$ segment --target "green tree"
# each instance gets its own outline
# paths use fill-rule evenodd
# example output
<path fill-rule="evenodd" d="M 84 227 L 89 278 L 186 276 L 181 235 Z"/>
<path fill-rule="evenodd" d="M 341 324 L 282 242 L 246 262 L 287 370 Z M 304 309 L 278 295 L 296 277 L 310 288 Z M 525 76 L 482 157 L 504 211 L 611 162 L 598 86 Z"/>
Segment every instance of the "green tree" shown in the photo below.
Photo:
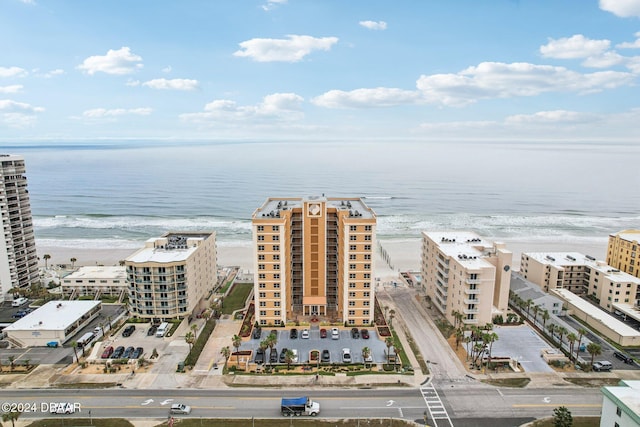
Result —
<path fill-rule="evenodd" d="M 73 347 L 75 357 L 77 362 L 79 363 L 79 359 L 77 351 L 78 345 L 78 344 L 76 341 L 72 341 L 71 344 L 72 349 Z"/>
<path fill-rule="evenodd" d="M 575 343 L 578 339 L 577 335 L 574 333 L 572 332 L 567 335 L 567 339 L 569 343 L 569 355 L 571 359 L 573 356 L 573 351 L 575 344 Z"/>
<path fill-rule="evenodd" d="M 587 352 L 591 355 L 591 365 L 593 365 L 595 357 L 596 356 L 600 355 L 602 352 L 602 347 L 598 344 L 593 342 L 589 343 L 586 348 Z"/>
<path fill-rule="evenodd" d="M 189 344 L 190 352 L 192 349 L 193 345 L 195 341 L 195 337 L 194 333 L 190 331 L 185 334 L 185 341 Z"/>
<path fill-rule="evenodd" d="M 12 355 L 8 357 L 8 359 L 10 366 L 10 370 L 13 371 L 14 371 L 15 367 L 15 356 Z"/>
<path fill-rule="evenodd" d="M 534 305 L 532 309 L 534 314 L 534 326 L 537 321 L 537 317 L 540 310 L 541 309 L 539 305 Z"/>
<path fill-rule="evenodd" d="M 394 343 L 392 338 L 391 337 L 387 337 L 385 340 L 385 344 L 387 348 L 387 364 L 390 363 L 390 357 L 389 359 L 390 353 L 390 349 L 393 345 Z"/>
<path fill-rule="evenodd" d="M 365 367 L 366 368 L 367 363 L 367 359 L 369 358 L 371 354 L 371 350 L 369 347 L 365 346 L 362 350 L 362 354 Z"/>
<path fill-rule="evenodd" d="M 235 335 L 232 337 L 232 344 L 233 346 L 236 350 L 236 363 L 239 363 L 239 348 L 242 342 L 241 336 Z"/>
<path fill-rule="evenodd" d="M 287 369 L 290 369 L 290 366 L 295 356 L 292 350 L 291 349 L 287 349 L 287 350 L 285 353 L 285 361 L 287 364 Z"/>
<path fill-rule="evenodd" d="M 271 355 L 271 354 L 274 350 L 274 348 L 277 344 L 277 335 L 272 333 L 270 333 L 265 339 L 264 341 L 270 350 L 269 354 Z M 271 360 L 271 358 L 268 359 Z"/>
<path fill-rule="evenodd" d="M 555 408 L 553 412 L 553 419 L 554 427 L 570 427 L 573 425 L 573 421 L 571 413 L 566 407 L 562 406 L 561 407 Z"/>
<path fill-rule="evenodd" d="M 581 341 L 583 336 L 585 336 L 588 332 L 586 329 L 581 327 L 581 328 L 578 329 L 579 338 L 578 336 L 578 345 L 576 351 L 576 360 L 577 360 L 580 350 L 581 345 L 582 345 Z"/>
<path fill-rule="evenodd" d="M 550 314 L 549 316 L 548 309 L 547 311 L 546 309 L 542 311 L 543 327 L 544 329 L 546 326 L 546 320 L 547 322 L 550 318 Z"/>
<path fill-rule="evenodd" d="M 562 341 L 563 336 L 569 331 L 565 328 L 566 327 L 560 326 L 556 328 L 556 331 L 559 335 L 560 347 L 562 347 L 563 339 Z"/>
<path fill-rule="evenodd" d="M 392 327 L 392 322 L 394 318 L 396 313 L 395 310 L 391 309 L 390 311 L 389 309 L 389 326 Z"/>
<path fill-rule="evenodd" d="M 533 300 L 530 298 L 526 300 L 525 303 L 527 315 L 527 317 L 529 317 L 530 311 L 530 309 L 533 304 Z"/>
<path fill-rule="evenodd" d="M 71 259 L 70 257 L 71 267 L 73 270 L 74 268 L 75 262 L 78 260 L 74 257 L 72 257 Z"/>
<path fill-rule="evenodd" d="M 194 341 L 197 337 L 197 332 L 198 328 L 197 324 L 194 323 L 190 328 L 193 333 L 194 339 Z"/>
<path fill-rule="evenodd" d="M 51 259 L 51 255 L 49 254 L 45 254 L 44 253 L 43 258 L 45 262 L 45 269 L 49 268 L 48 267 L 48 260 Z"/>
<path fill-rule="evenodd" d="M 4 422 L 11 421 L 12 425 L 12 427 L 15 427 L 15 421 L 17 421 L 21 414 L 21 412 L 14 411 L 16 412 L 7 412 L 3 413 L 2 417 L 2 421 Z"/>
<path fill-rule="evenodd" d="M 225 359 L 225 366 L 231 354 L 230 348 L 227 346 L 226 346 L 221 349 L 220 354 L 222 354 Z"/>

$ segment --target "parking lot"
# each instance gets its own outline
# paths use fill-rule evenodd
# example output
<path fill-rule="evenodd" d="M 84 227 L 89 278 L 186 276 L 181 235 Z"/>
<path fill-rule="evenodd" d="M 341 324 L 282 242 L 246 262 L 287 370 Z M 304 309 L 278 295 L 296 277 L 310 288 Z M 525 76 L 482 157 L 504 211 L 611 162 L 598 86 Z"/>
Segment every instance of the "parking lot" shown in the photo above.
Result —
<path fill-rule="evenodd" d="M 149 335 L 149 332 L 152 327 L 150 323 L 142 323 L 138 324 L 126 324 L 113 334 L 102 342 L 100 346 L 92 350 L 91 358 L 100 359 L 104 349 L 110 346 L 115 350 L 119 347 L 123 347 L 123 351 L 130 347 L 134 349 L 141 347 L 144 349 L 140 356 L 146 359 L 150 359 L 154 349 L 160 354 L 164 352 L 170 339 L 166 338 L 158 338 L 155 334 Z M 132 325 L 136 328 L 131 335 L 126 337 L 122 334 L 128 325 Z M 123 354 L 120 354 L 118 358 L 123 358 Z"/>
<path fill-rule="evenodd" d="M 272 329 L 267 327 L 263 328 L 259 338 L 252 338 L 242 343 L 240 350 L 249 350 L 254 351 L 259 348 L 260 344 L 274 329 L 277 333 L 277 343 L 274 349 L 279 355 L 283 348 L 298 350 L 298 363 L 309 363 L 311 351 L 315 350 L 321 353 L 325 349 L 329 351 L 331 361 L 326 363 L 342 363 L 342 350 L 347 347 L 350 351 L 352 359 L 351 363 L 363 363 L 362 349 L 369 346 L 374 363 L 386 363 L 386 342 L 378 336 L 375 328 L 366 328 L 371 338 L 367 339 L 351 337 L 351 328 L 339 328 L 339 339 L 332 339 L 331 332 L 332 327 L 312 325 L 311 327 L 300 326 L 295 328 L 298 332 L 298 338 L 290 338 L 291 328 L 278 328 Z M 327 330 L 327 338 L 321 338 L 319 331 L 323 328 Z M 309 338 L 302 338 L 302 332 L 305 328 L 309 330 Z M 269 361 L 270 350 L 268 348 L 265 353 L 266 361 Z"/>

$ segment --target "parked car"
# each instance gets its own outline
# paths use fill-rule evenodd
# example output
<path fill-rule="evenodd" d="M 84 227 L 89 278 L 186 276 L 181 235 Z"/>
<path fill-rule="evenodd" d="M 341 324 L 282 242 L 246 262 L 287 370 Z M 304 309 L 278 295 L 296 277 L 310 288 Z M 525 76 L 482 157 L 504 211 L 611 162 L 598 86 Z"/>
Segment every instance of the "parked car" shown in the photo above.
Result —
<path fill-rule="evenodd" d="M 351 353 L 349 348 L 343 348 L 342 351 L 342 359 L 343 363 L 351 363 L 352 361 Z"/>
<path fill-rule="evenodd" d="M 328 349 L 324 349 L 322 352 L 321 357 L 321 362 L 324 363 L 330 363 L 330 352 Z"/>
<path fill-rule="evenodd" d="M 324 329 L 320 329 L 320 338 L 326 338 L 327 336 L 327 330 L 323 328 Z"/>
<path fill-rule="evenodd" d="M 118 346 L 114 351 L 112 355 L 112 358 L 117 359 L 121 358 L 125 350 L 124 346 Z"/>
<path fill-rule="evenodd" d="M 618 351 L 614 351 L 613 355 L 620 360 L 624 361 L 625 363 L 632 364 L 634 363 L 632 357 L 631 357 L 628 355 Z"/>
<path fill-rule="evenodd" d="M 124 330 L 122 335 L 124 336 L 122 337 L 128 337 L 132 335 L 135 330 L 135 325 L 128 325 Z"/>
<path fill-rule="evenodd" d="M 369 333 L 367 329 L 361 329 L 360 334 L 360 336 L 364 339 L 369 339 Z"/>
<path fill-rule="evenodd" d="M 610 371 L 613 367 L 610 361 L 598 361 L 593 364 L 593 370 L 596 371 Z"/>
<path fill-rule="evenodd" d="M 360 335 L 358 328 L 352 328 L 351 331 L 351 338 L 356 339 L 357 339 L 361 336 Z"/>
<path fill-rule="evenodd" d="M 124 358 L 131 358 L 132 355 L 135 350 L 134 347 L 130 346 L 126 348 L 122 356 Z"/>
<path fill-rule="evenodd" d="M 363 361 L 367 363 L 371 363 L 373 362 L 373 358 L 372 353 L 370 350 L 366 357 L 365 356 L 363 352 Z"/>
<path fill-rule="evenodd" d="M 254 362 L 257 364 L 263 364 L 265 359 L 265 353 L 264 349 L 260 348 L 259 347 L 256 351 L 254 359 Z"/>
<path fill-rule="evenodd" d="M 133 359 L 139 359 L 142 355 L 144 352 L 144 351 L 143 347 L 137 347 L 134 351 L 131 357 Z"/>
<path fill-rule="evenodd" d="M 157 326 L 156 325 L 152 325 L 147 332 L 147 336 L 154 336 L 157 330 Z"/>
<path fill-rule="evenodd" d="M 25 310 L 20 310 L 18 311 L 12 315 L 12 317 L 18 319 L 23 317 L 27 315 L 29 313 Z"/>
<path fill-rule="evenodd" d="M 172 404 L 170 410 L 170 414 L 189 414 L 191 411 L 191 407 L 187 405 L 183 404 Z"/>
<path fill-rule="evenodd" d="M 101 358 L 106 359 L 110 357 L 114 352 L 114 348 L 111 346 L 109 346 L 105 348 L 101 356 Z"/>
<path fill-rule="evenodd" d="M 309 330 L 307 329 L 303 329 L 301 334 L 301 338 L 304 339 L 309 339 L 310 335 Z"/>
<path fill-rule="evenodd" d="M 278 352 L 277 348 L 273 347 L 275 348 L 270 349 L 269 358 L 269 364 L 278 363 Z"/>
<path fill-rule="evenodd" d="M 289 338 L 292 339 L 297 339 L 298 335 L 298 330 L 294 328 L 290 330 L 290 333 Z"/>
<path fill-rule="evenodd" d="M 287 348 L 282 348 L 282 349 L 279 356 L 279 363 L 285 363 L 286 359 L 286 354 L 288 350 Z"/>
<path fill-rule="evenodd" d="M 261 338 L 262 330 L 260 326 L 255 326 L 253 332 L 253 339 L 259 339 Z"/>
<path fill-rule="evenodd" d="M 336 340 L 340 338 L 340 333 L 338 328 L 332 328 L 331 332 L 331 336 L 333 340 Z"/>
<path fill-rule="evenodd" d="M 291 358 L 291 362 L 294 363 L 298 363 L 298 350 L 296 349 L 291 349 L 292 354 L 293 352 L 293 357 Z"/>

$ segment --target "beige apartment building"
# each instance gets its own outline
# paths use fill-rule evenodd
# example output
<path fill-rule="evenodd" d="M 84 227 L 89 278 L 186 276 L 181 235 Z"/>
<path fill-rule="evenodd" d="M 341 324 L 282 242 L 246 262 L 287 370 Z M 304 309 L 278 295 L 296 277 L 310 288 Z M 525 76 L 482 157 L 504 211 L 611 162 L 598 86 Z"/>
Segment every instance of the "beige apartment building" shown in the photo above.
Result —
<path fill-rule="evenodd" d="M 374 298 L 373 271 L 376 224 L 376 214 L 360 198 L 328 198 L 323 196 L 303 198 L 270 198 L 252 215 L 255 272 L 254 291 L 256 321 L 261 325 L 278 325 L 293 321 L 309 320 L 339 322 L 344 322 L 349 325 L 369 325 L 374 319 Z"/>
<path fill-rule="evenodd" d="M 638 263 L 640 252 L 639 242 L 640 240 L 640 230 L 625 230 L 609 236 L 606 263 L 611 266 L 634 276 L 640 279 L 640 270 Z"/>
<path fill-rule="evenodd" d="M 0 302 L 6 298 L 13 299 L 8 290 L 20 288 L 24 289 L 39 283 L 38 260 L 35 241 L 29 195 L 27 188 L 27 181 L 24 157 L 16 155 L 0 154 L 0 217 L 2 225 L 2 242 L 0 246 Z"/>
<path fill-rule="evenodd" d="M 125 266 L 82 266 L 75 271 L 62 278 L 61 285 L 63 295 L 68 299 L 75 299 L 82 296 L 91 296 L 97 299 L 104 296 L 118 298 L 123 297 L 127 292 L 127 275 Z"/>
<path fill-rule="evenodd" d="M 591 256 L 575 252 L 563 252 L 559 253 L 522 253 L 520 272 L 524 278 L 539 286 L 548 292 L 554 289 L 565 289 L 575 294 L 588 296 L 595 301 L 604 309 L 609 312 L 624 311 L 628 308 L 632 308 L 640 303 L 640 279 L 635 277 Z"/>
<path fill-rule="evenodd" d="M 443 232 L 422 232 L 422 257 L 421 264 L 422 280 L 433 305 L 452 324 L 456 324 L 455 313 L 462 313 L 462 324 L 480 326 L 492 322 L 494 315 L 505 313 L 508 307 L 508 299 L 511 273 L 512 253 L 501 243 L 487 241 L 475 233 L 467 231 L 447 231 Z"/>
<path fill-rule="evenodd" d="M 207 307 L 204 299 L 217 283 L 217 258 L 215 232 L 169 232 L 159 238 L 149 239 L 143 247 L 125 260 L 127 278 L 130 314 L 142 318 L 167 320 L 177 318 L 183 318 L 200 312 Z"/>

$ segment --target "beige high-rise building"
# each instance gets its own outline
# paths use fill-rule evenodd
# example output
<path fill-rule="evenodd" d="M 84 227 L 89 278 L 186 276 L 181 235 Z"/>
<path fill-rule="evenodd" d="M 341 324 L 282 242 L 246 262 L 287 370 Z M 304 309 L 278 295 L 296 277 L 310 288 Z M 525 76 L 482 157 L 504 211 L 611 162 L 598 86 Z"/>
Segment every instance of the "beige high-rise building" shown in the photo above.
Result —
<path fill-rule="evenodd" d="M 0 246 L 0 302 L 8 296 L 8 291 L 13 288 L 28 288 L 31 284 L 39 284 L 38 264 L 30 203 L 28 192 L 24 157 L 16 155 L 0 154 L 0 216 L 2 220 L 3 242 Z"/>
<path fill-rule="evenodd" d="M 255 270 L 254 291 L 256 320 L 262 325 L 278 325 L 297 320 L 309 320 L 345 322 L 349 325 L 368 325 L 374 319 L 374 256 L 376 221 L 375 213 L 359 198 L 327 198 L 318 196 L 305 198 L 270 198 L 254 212 L 252 219 Z"/>
<path fill-rule="evenodd" d="M 205 296 L 217 284 L 217 260 L 215 232 L 169 232 L 159 238 L 149 239 L 142 248 L 127 258 L 125 262 L 127 277 L 130 313 L 135 317 L 167 320 L 175 318 L 182 318 L 197 314 L 206 308 Z"/>
<path fill-rule="evenodd" d="M 422 280 L 433 305 L 452 324 L 456 323 L 455 313 L 462 314 L 462 324 L 481 326 L 492 322 L 495 315 L 503 314 L 507 311 L 511 272 L 512 254 L 503 243 L 492 243 L 485 240 L 475 233 L 467 231 L 448 231 L 444 232 L 422 232 Z"/>
<path fill-rule="evenodd" d="M 640 237 L 640 230 L 625 230 L 609 236 L 607 255 L 606 260 L 607 264 L 611 266 L 634 276 L 640 279 L 640 268 L 637 261 L 640 260 L 640 249 L 639 245 Z"/>
<path fill-rule="evenodd" d="M 587 296 L 607 311 L 613 312 L 617 309 L 623 310 L 627 308 L 632 308 L 640 303 L 640 279 L 635 277 L 591 256 L 573 252 L 552 253 L 522 253 L 521 258 L 521 265 L 520 272 L 524 278 L 536 284 L 547 292 L 556 289 L 566 289 L 575 294 Z"/>

